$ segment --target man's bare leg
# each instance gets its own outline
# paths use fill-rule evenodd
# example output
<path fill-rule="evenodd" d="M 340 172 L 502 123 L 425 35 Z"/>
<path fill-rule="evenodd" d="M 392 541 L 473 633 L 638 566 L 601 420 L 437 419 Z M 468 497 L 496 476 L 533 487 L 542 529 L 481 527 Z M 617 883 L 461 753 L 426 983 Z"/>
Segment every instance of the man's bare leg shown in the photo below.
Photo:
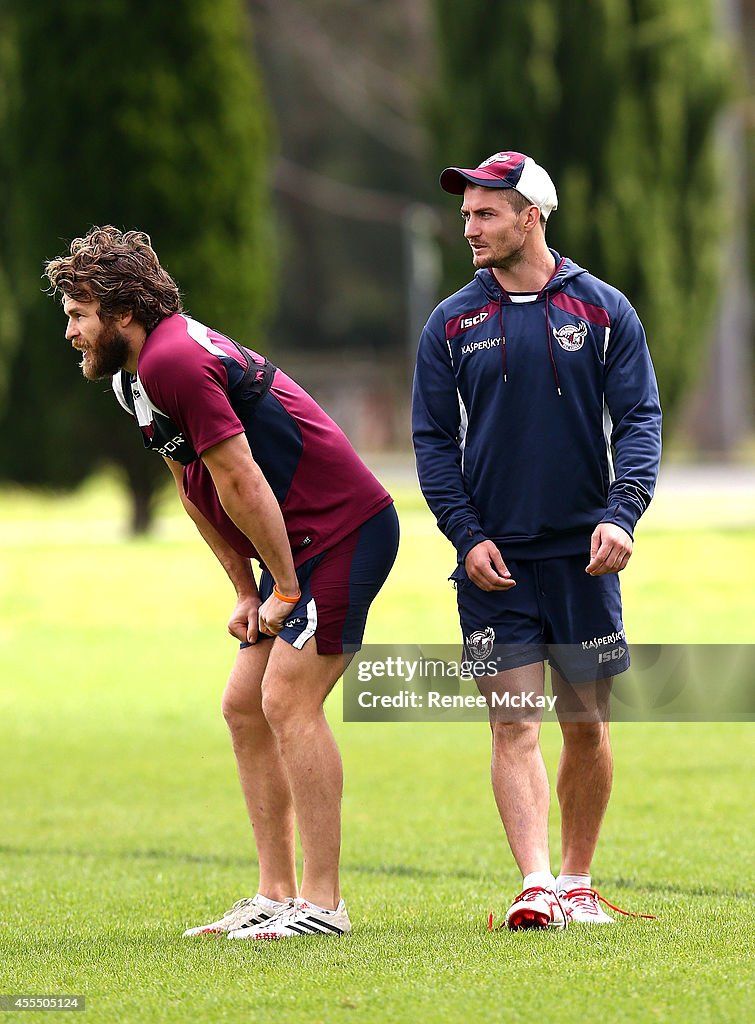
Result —
<path fill-rule="evenodd" d="M 282 901 L 297 896 L 295 853 L 294 810 L 287 776 L 276 741 L 262 710 L 261 686 L 262 680 L 273 645 L 272 641 L 259 641 L 256 645 L 239 651 L 223 696 L 222 710 L 230 731 L 240 781 L 254 833 L 260 867 L 259 892 L 270 899 Z"/>
<path fill-rule="evenodd" d="M 523 876 L 536 872 L 550 872 L 548 836 L 548 819 L 550 796 L 548 779 L 539 743 L 540 720 L 533 720 L 534 712 L 530 709 L 522 721 L 491 721 L 492 741 L 491 777 L 496 802 L 512 852 Z M 544 686 L 544 663 L 535 664 L 502 672 L 490 682 L 496 692 L 543 694 Z M 507 718 L 512 718 L 513 712 L 505 711 Z"/>
<path fill-rule="evenodd" d="M 326 697 L 343 672 L 346 662 L 345 655 L 319 655 L 313 638 L 300 651 L 280 639 L 275 641 L 264 676 L 262 690 L 262 709 L 278 742 L 281 758 L 286 770 L 303 851 L 302 898 L 325 909 L 336 909 L 340 899 L 339 871 L 343 777 L 341 758 L 322 706 Z"/>
<path fill-rule="evenodd" d="M 607 680 L 570 687 L 554 669 L 553 674 L 553 690 L 558 699 L 556 704 L 564 741 L 557 775 L 557 791 L 561 812 L 562 874 L 588 875 L 611 792 L 613 768 L 609 731 L 609 716 L 611 681 Z M 567 710 L 574 707 L 572 696 L 585 708 L 576 715 Z"/>

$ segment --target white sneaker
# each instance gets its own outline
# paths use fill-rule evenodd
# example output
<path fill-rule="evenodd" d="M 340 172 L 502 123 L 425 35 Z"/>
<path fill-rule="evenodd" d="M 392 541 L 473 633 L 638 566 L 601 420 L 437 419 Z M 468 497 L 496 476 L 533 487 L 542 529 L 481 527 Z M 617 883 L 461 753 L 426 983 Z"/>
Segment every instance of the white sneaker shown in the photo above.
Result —
<path fill-rule="evenodd" d="M 252 928 L 239 928 L 228 932 L 228 939 L 276 940 L 285 938 L 315 935 L 333 937 L 348 933 L 352 928 L 343 900 L 340 901 L 336 909 L 331 911 L 315 907 L 298 897 L 268 920 Z"/>
<path fill-rule="evenodd" d="M 566 913 L 569 923 L 608 924 L 615 923 L 614 919 L 603 911 L 600 905 L 601 901 L 607 903 L 596 890 L 588 887 L 581 887 L 566 891 L 562 891 L 558 894 Z M 631 915 L 635 916 L 646 916 L 644 915 Z"/>
<path fill-rule="evenodd" d="M 561 930 L 567 928 L 568 922 L 559 897 L 553 890 L 535 886 L 525 890 L 515 898 L 505 917 L 505 926 L 511 930 L 552 928 Z"/>
<path fill-rule="evenodd" d="M 289 901 L 281 902 L 270 900 L 258 893 L 255 897 L 238 899 L 232 907 L 224 913 L 222 918 L 208 924 L 188 929 L 183 933 L 183 937 L 191 937 L 206 934 L 220 934 L 244 927 L 250 928 L 266 921 L 272 917 L 281 909 L 289 905 Z"/>

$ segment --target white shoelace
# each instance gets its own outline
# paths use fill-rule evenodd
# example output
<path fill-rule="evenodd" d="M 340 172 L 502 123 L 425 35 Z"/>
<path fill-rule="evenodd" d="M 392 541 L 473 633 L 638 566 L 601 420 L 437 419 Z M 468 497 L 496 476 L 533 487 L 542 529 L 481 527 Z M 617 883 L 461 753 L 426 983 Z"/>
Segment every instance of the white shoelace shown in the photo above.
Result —
<path fill-rule="evenodd" d="M 296 916 L 302 909 L 300 905 L 300 900 L 297 898 L 287 901 L 283 907 L 275 913 L 262 925 L 266 928 L 274 924 L 284 926 Z"/>
<path fill-rule="evenodd" d="M 228 917 L 235 913 L 237 910 L 254 903 L 254 897 L 248 897 L 246 898 L 242 898 L 236 901 L 228 910 L 224 912 L 223 917 Z"/>

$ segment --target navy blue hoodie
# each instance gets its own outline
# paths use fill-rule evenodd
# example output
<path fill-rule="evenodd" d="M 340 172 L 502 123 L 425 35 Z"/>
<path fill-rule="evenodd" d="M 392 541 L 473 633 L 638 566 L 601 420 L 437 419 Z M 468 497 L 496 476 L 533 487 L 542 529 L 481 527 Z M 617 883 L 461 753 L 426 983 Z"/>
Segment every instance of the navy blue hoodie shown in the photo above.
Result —
<path fill-rule="evenodd" d="M 421 488 L 441 530 L 456 547 L 460 563 L 475 544 L 490 538 L 500 547 L 503 556 L 536 558 L 589 553 L 591 534 L 599 522 L 613 522 L 631 534 L 653 493 L 661 453 L 661 413 L 656 382 L 643 328 L 632 306 L 620 292 L 552 250 L 556 272 L 533 301 L 522 302 L 504 292 L 489 269 L 478 270 L 472 282 L 436 306 L 423 331 L 419 344 L 413 394 L 413 437 Z"/>

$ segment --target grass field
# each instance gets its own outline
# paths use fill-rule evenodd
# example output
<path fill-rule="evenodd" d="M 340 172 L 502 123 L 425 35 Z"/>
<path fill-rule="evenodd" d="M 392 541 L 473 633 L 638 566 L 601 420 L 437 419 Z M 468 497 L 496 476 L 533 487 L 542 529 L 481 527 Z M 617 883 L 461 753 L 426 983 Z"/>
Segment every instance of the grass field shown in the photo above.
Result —
<path fill-rule="evenodd" d="M 623 919 L 613 928 L 550 934 L 486 932 L 487 910 L 502 914 L 520 879 L 506 848 L 488 784 L 488 737 L 485 725 L 341 723 L 338 691 L 328 701 L 345 764 L 343 888 L 356 929 L 342 941 L 254 945 L 217 940 L 181 941 L 183 927 L 201 922 L 255 889 L 253 850 L 218 702 L 234 647 L 222 630 L 231 599 L 225 578 L 170 502 L 154 540 L 123 541 L 121 502 L 112 487 L 101 483 L 68 500 L 44 500 L 17 493 L 0 494 L 0 719 L 2 816 L 0 820 L 0 994 L 87 994 L 86 1021 L 442 1022 L 447 1021 L 739 1021 L 749 1016 L 752 975 L 752 725 L 746 724 L 615 725 L 616 785 L 593 873 L 598 887 L 619 906 L 658 914 L 657 922 Z M 623 581 L 629 639 L 645 642 L 752 642 L 754 615 L 755 527 L 717 528 L 714 507 L 708 528 L 671 529 L 648 520 Z M 404 539 L 397 568 L 374 608 L 367 637 L 374 642 L 442 642 L 457 638 L 453 594 L 446 582 L 454 557 L 416 494 L 406 487 L 399 494 Z M 558 753 L 557 728 L 547 726 L 543 742 L 551 768 Z"/>

